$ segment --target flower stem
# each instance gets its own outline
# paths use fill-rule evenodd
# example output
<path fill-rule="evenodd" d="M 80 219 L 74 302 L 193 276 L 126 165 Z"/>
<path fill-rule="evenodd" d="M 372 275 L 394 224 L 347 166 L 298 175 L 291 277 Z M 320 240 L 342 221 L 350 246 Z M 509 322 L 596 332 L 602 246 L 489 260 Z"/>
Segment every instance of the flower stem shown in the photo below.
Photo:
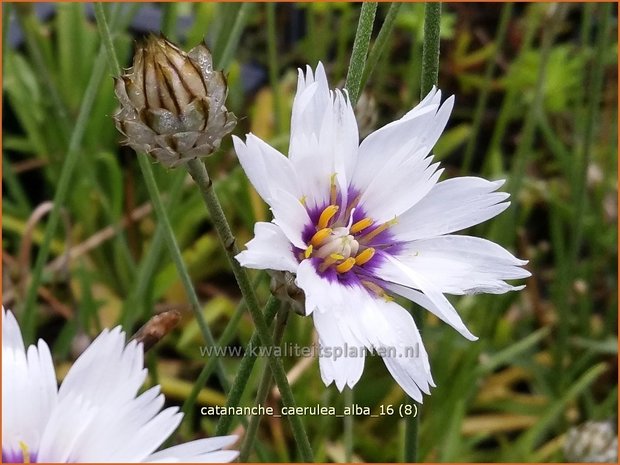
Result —
<path fill-rule="evenodd" d="M 357 29 L 347 75 L 345 87 L 348 91 L 351 104 L 355 105 L 359 96 L 366 60 L 377 7 L 377 2 L 364 2 L 362 5 Z"/>
<path fill-rule="evenodd" d="M 263 315 L 260 310 L 256 296 L 247 274 L 234 257 L 238 252 L 233 234 L 227 221 L 216 194 L 213 189 L 212 182 L 202 161 L 198 160 L 189 160 L 186 165 L 189 172 L 200 190 L 207 209 L 211 215 L 211 219 L 225 250 L 241 292 L 252 317 L 262 345 L 266 347 L 273 347 L 274 343 Z M 288 407 L 295 407 L 296 405 L 281 359 L 270 353 L 268 360 L 277 386 L 280 391 L 284 405 Z M 313 460 L 313 454 L 300 416 L 288 416 L 295 439 L 300 450 L 304 461 L 309 462 Z"/>
<path fill-rule="evenodd" d="M 258 346 L 261 343 L 256 330 L 245 349 L 244 356 L 238 368 L 236 377 L 228 394 L 226 403 L 226 407 L 234 407 L 238 406 L 257 358 L 253 348 Z M 271 296 L 266 305 L 264 311 L 265 319 L 269 324 L 274 317 L 279 306 L 279 301 L 275 296 Z M 215 435 L 219 436 L 227 434 L 234 417 L 230 415 L 222 415 L 216 426 Z"/>
<path fill-rule="evenodd" d="M 277 43 L 276 22 L 275 13 L 276 3 L 270 2 L 265 4 L 266 10 L 267 26 L 269 73 L 269 79 L 272 90 L 273 98 L 273 108 L 276 134 L 280 135 L 283 131 L 282 116 L 282 107 L 278 82 L 278 72 Z"/>
<path fill-rule="evenodd" d="M 425 9 L 424 30 L 423 53 L 422 59 L 423 63 L 421 82 L 421 99 L 438 83 L 438 78 L 440 49 L 440 37 L 441 3 L 425 3 Z M 404 458 L 404 462 L 416 462 L 418 459 L 418 448 L 419 420 L 421 413 L 421 404 L 418 404 L 417 415 L 413 416 L 406 416 L 405 423 Z M 419 320 L 418 326 L 421 333 L 423 326 L 423 315 Z M 415 402 L 407 396 L 408 401 Z"/>
<path fill-rule="evenodd" d="M 185 414 L 185 418 L 191 425 L 194 411 L 193 408 L 198 394 L 205 385 L 208 379 L 212 373 L 215 367 L 216 356 L 212 356 L 204 366 L 195 382 L 191 392 L 184 402 L 181 410 Z M 237 307 L 232 317 L 228 322 L 223 332 L 218 341 L 219 347 L 225 347 L 231 342 L 236 333 L 240 321 L 246 309 L 245 302 L 242 298 Z M 259 281 L 257 278 L 253 284 L 258 285 Z M 269 323 L 273 316 L 267 319 Z M 245 420 L 244 416 L 241 421 Z"/>
<path fill-rule="evenodd" d="M 441 9 L 441 3 L 437 2 L 425 2 L 424 35 L 422 61 L 421 92 L 421 99 L 438 83 L 439 60 L 440 52 L 440 31 Z"/>
<path fill-rule="evenodd" d="M 252 3 L 245 2 L 241 6 L 236 16 L 232 29 L 229 33 L 227 42 L 221 57 L 217 63 L 219 68 L 226 69 L 232 60 L 233 54 L 236 49 L 245 25 L 254 6 Z"/>
<path fill-rule="evenodd" d="M 354 437 L 353 432 L 353 415 L 344 415 L 344 433 L 345 455 L 345 462 L 352 462 Z M 343 394 L 344 394 L 344 403 L 346 407 L 351 407 L 354 401 L 354 392 L 352 388 L 345 386 Z"/>
<path fill-rule="evenodd" d="M 191 304 L 192 309 L 202 334 L 207 344 L 215 347 L 215 341 L 203 315 L 201 307 L 194 289 L 186 266 L 184 262 L 177 242 L 159 192 L 148 156 L 144 154 L 138 154 L 138 160 L 150 197 L 158 219 L 161 223 L 165 241 L 167 245 Z M 110 34 L 102 4 L 98 2 L 95 6 L 97 24 L 111 65 L 114 71 L 115 75 L 119 75 L 121 71 Z M 217 359 L 216 372 L 222 387 L 226 390 L 230 389 L 230 384 L 225 374 L 221 360 Z"/>
<path fill-rule="evenodd" d="M 372 73 L 387 44 L 390 34 L 392 30 L 398 13 L 403 3 L 401 2 L 392 2 L 385 19 L 374 43 L 370 50 L 366 64 L 363 73 L 360 86 L 362 90 L 366 82 Z"/>
<path fill-rule="evenodd" d="M 407 416 L 405 420 L 405 432 L 404 453 L 404 457 L 403 459 L 405 463 L 414 463 L 418 461 L 418 438 L 419 420 L 418 420 L 421 409 L 421 405 L 419 403 L 417 410 L 418 414 L 415 416 Z M 407 396 L 408 402 L 415 403 L 412 399 Z"/>
<path fill-rule="evenodd" d="M 246 431 L 244 442 L 240 450 L 239 461 L 242 463 L 247 462 L 254 443 L 262 415 L 254 415 L 250 420 L 249 426 Z M 269 370 L 265 370 L 261 379 L 257 393 L 255 402 L 255 406 L 265 405 L 272 383 L 272 377 Z M 289 313 L 289 306 L 282 305 L 278 313 L 273 336 L 275 344 L 279 345 L 282 339 Z"/>
<path fill-rule="evenodd" d="M 138 154 L 139 164 L 152 202 L 158 219 L 162 226 L 162 230 L 166 244 L 191 304 L 191 307 L 201 332 L 207 344 L 215 348 L 216 343 L 203 315 L 201 307 L 194 289 L 187 269 L 170 223 L 159 192 L 151 166 L 151 162 L 148 156 L 144 154 Z M 221 360 L 217 358 L 216 371 L 219 380 L 223 388 L 227 391 L 230 387 L 229 381 L 225 374 Z"/>

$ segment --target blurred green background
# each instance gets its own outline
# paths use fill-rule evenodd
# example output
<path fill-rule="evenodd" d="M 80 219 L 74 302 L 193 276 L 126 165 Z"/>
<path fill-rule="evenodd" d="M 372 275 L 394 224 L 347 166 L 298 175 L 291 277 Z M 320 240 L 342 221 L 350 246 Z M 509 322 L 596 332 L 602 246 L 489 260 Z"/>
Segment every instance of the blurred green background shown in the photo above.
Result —
<path fill-rule="evenodd" d="M 420 421 L 419 456 L 423 461 L 564 461 L 563 443 L 570 428 L 590 420 L 617 422 L 617 4 L 447 4 L 443 4 L 439 85 L 445 95 L 456 95 L 456 105 L 448 127 L 433 152 L 447 170 L 443 178 L 469 174 L 508 181 L 503 189 L 511 193 L 512 205 L 505 213 L 468 233 L 494 240 L 526 260 L 532 274 L 524 291 L 502 295 L 450 298 L 479 341 L 471 343 L 427 313 L 414 312 L 415 319 L 425 318 L 423 334 L 437 388 L 425 400 Z M 100 329 L 122 323 L 130 335 L 155 313 L 175 308 L 184 314 L 180 326 L 149 353 L 150 383 L 160 383 L 170 405 L 183 403 L 204 363 L 198 347 L 204 344 L 175 269 L 164 247 L 152 245 L 156 222 L 134 152 L 121 146 L 111 116 L 116 110 L 111 71 L 102 52 L 91 4 L 20 4 L 3 3 L 3 59 L 2 217 L 3 303 L 22 320 L 29 280 L 69 151 L 80 151 L 46 264 L 27 338 L 42 337 L 51 345 L 61 373 Z M 205 38 L 229 83 L 228 107 L 240 120 L 234 134 L 254 133 L 286 153 L 297 67 L 325 63 L 331 84 L 343 86 L 359 16 L 360 4 L 307 4 L 129 3 L 105 5 L 121 65 L 129 67 L 134 41 L 149 31 L 162 32 L 188 50 Z M 196 188 L 183 171 L 152 166 L 211 330 L 218 339 L 234 315 L 241 316 L 230 345 L 244 347 L 254 330 L 249 314 L 235 312 L 241 296 Z M 404 114 L 419 101 L 424 4 L 402 4 L 382 53 L 377 56 L 356 110 L 362 136 Z M 227 140 L 206 163 L 240 246 L 250 240 L 255 221 L 270 219 L 269 211 L 248 183 Z M 401 461 L 405 421 L 397 416 L 358 417 L 353 420 L 353 461 Z M 284 358 L 298 406 L 334 405 L 342 410 L 344 399 L 334 386 L 324 388 L 316 360 Z M 372 356 L 354 392 L 355 402 L 377 412 L 381 405 L 399 405 L 407 401 L 377 356 Z M 304 419 L 317 461 L 342 461 L 347 456 L 342 418 L 309 416 Z M 287 421 L 276 418 L 263 419 L 253 460 L 285 461 L 297 458 Z M 195 408 L 182 424 L 177 441 L 212 435 L 217 418 L 201 417 Z M 309 345 L 314 339 L 311 319 L 292 315 L 283 341 Z M 223 405 L 227 394 L 213 376 L 197 397 L 197 405 Z M 259 360 L 240 405 L 252 405 L 264 360 Z M 375 43 L 390 4 L 379 4 L 371 44 Z M 262 301 L 269 296 L 269 277 L 253 271 Z M 232 357 L 222 360 L 231 380 L 240 360 Z M 272 393 L 267 403 L 277 406 L 279 399 Z"/>

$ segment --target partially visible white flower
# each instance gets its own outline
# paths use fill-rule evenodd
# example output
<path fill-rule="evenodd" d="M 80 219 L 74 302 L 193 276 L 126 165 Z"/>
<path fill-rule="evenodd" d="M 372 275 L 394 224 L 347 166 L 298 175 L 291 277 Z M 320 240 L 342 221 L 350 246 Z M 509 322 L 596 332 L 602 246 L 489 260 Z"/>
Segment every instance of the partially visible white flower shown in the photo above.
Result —
<path fill-rule="evenodd" d="M 362 375 L 364 360 L 363 350 L 348 351 L 352 347 L 378 351 L 393 377 L 410 396 L 419 401 L 434 386 L 425 349 L 411 314 L 392 300 L 393 295 L 401 295 L 425 307 L 470 340 L 475 339 L 444 294 L 502 293 L 523 288 L 510 286 L 504 280 L 525 278 L 531 274 L 520 267 L 526 264 L 495 243 L 479 238 L 450 234 L 493 218 L 508 207 L 508 194 L 497 191 L 504 181 L 491 182 L 477 177 L 463 177 L 437 182 L 442 172 L 429 154 L 447 123 L 454 101 L 452 96 L 441 105 L 441 92 L 434 88 L 420 104 L 399 119 L 370 134 L 360 145 L 356 119 L 345 92 L 330 90 L 322 64 L 314 71 L 299 72 L 298 87 L 293 106 L 288 158 L 251 133 L 244 142 L 234 137 L 235 149 L 243 169 L 261 197 L 270 205 L 274 217 L 272 223 L 256 223 L 254 237 L 236 258 L 243 266 L 295 273 L 297 286 L 305 292 L 305 314 L 312 314 L 322 347 L 320 362 L 321 377 L 327 386 L 334 381 L 339 389 L 355 385 Z"/>
<path fill-rule="evenodd" d="M 238 456 L 237 451 L 221 450 L 235 442 L 236 436 L 216 437 L 198 440 L 155 452 L 180 424 L 182 415 L 175 406 L 161 411 L 165 400 L 158 385 L 139 395 L 138 391 L 146 379 L 147 371 L 144 367 L 142 347 L 134 342 L 125 343 L 125 334 L 118 328 L 103 331 L 74 363 L 58 390 L 50 349 L 43 340 L 25 349 L 16 318 L 3 308 L 2 313 L 2 463 L 33 462 L 230 462 Z"/>
<path fill-rule="evenodd" d="M 569 429 L 566 436 L 564 444 L 564 453 L 567 461 L 584 463 L 591 462 L 618 463 L 618 437 L 614 425 L 611 421 L 588 421 L 580 425 Z"/>

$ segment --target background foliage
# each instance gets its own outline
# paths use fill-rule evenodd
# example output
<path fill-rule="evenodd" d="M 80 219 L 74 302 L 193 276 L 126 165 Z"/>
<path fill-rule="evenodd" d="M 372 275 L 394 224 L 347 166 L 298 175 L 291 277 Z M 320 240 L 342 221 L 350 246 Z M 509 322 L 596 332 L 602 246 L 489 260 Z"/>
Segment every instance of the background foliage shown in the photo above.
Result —
<path fill-rule="evenodd" d="M 508 211 L 471 232 L 498 242 L 528 261 L 532 276 L 523 292 L 499 296 L 478 295 L 452 299 L 479 342 L 470 343 L 431 316 L 416 310 L 413 316 L 425 319 L 423 333 L 437 387 L 425 401 L 420 424 L 420 459 L 427 461 L 563 461 L 562 445 L 567 429 L 588 420 L 616 420 L 617 393 L 617 7 L 610 4 L 444 4 L 439 83 L 445 95 L 456 94 L 455 112 L 434 153 L 447 169 L 444 178 L 465 174 L 506 180 L 513 204 Z M 3 165 L 3 304 L 31 322 L 27 338 L 42 337 L 51 344 L 61 373 L 101 328 L 121 323 L 131 334 L 156 312 L 175 307 L 185 315 L 179 327 L 149 353 L 150 383 L 160 383 L 170 403 L 180 405 L 188 396 L 204 362 L 199 350 L 203 342 L 175 268 L 163 246 L 152 246 L 156 223 L 134 152 L 121 146 L 110 116 L 117 106 L 90 5 L 66 3 L 38 7 L 3 3 Z M 230 83 L 229 108 L 240 118 L 235 134 L 251 131 L 285 153 L 297 67 L 325 63 L 331 83 L 344 82 L 359 14 L 359 4 L 253 4 L 106 4 L 121 65 L 129 66 L 134 39 L 159 29 L 188 50 L 205 37 Z M 182 171 L 168 171 L 154 164 L 156 179 L 212 333 L 219 339 L 229 321 L 239 325 L 228 343 L 244 347 L 254 330 L 250 317 L 238 309 L 238 290 L 198 192 Z M 424 4 L 403 4 L 364 88 L 356 111 L 363 135 L 400 116 L 419 101 Z M 401 461 L 405 421 L 395 416 L 353 418 L 353 436 L 344 435 L 342 418 L 309 416 L 304 419 L 317 461 L 344 460 L 349 439 L 353 441 L 353 459 L 368 461 Z M 206 163 L 239 244 L 249 241 L 255 221 L 270 219 L 270 214 L 241 171 L 228 140 Z M 54 239 L 33 312 L 24 315 L 29 280 L 69 152 L 79 151 Z M 343 395 L 321 383 L 317 360 L 284 358 L 298 405 L 344 405 Z M 377 356 L 370 358 L 353 400 L 377 413 L 381 405 L 399 405 L 407 401 Z M 253 460 L 292 461 L 297 457 L 286 421 L 275 418 L 263 419 Z M 181 427 L 179 441 L 212 434 L 218 418 L 200 417 L 195 407 Z M 291 315 L 283 341 L 310 344 L 314 337 L 310 319 Z M 212 376 L 197 397 L 196 406 L 224 404 L 227 394 Z M 264 360 L 259 360 L 240 405 L 252 405 Z M 258 294 L 264 302 L 269 294 L 269 279 L 254 272 Z M 374 44 L 390 5 L 380 3 L 372 39 Z M 227 356 L 223 363 L 232 380 L 240 359 Z M 87 98 L 95 98 L 88 114 L 81 111 Z M 278 405 L 277 393 L 271 393 L 267 403 Z M 98 75 L 101 84 L 87 88 Z"/>

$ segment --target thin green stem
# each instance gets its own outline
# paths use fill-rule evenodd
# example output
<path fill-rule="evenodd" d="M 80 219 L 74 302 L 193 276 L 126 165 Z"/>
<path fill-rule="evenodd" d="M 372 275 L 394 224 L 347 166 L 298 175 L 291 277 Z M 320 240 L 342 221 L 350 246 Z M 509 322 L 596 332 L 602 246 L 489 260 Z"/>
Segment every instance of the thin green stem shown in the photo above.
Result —
<path fill-rule="evenodd" d="M 193 286 L 189 273 L 185 264 L 166 211 L 162 202 L 152 169 L 150 158 L 144 154 L 138 154 L 139 163 L 149 195 L 159 221 L 163 226 L 164 240 L 183 284 L 186 293 L 190 301 L 191 307 L 201 332 L 207 344 L 215 348 L 216 343 L 203 315 L 202 310 Z M 225 390 L 229 390 L 230 384 L 225 374 L 221 360 L 217 359 L 216 370 L 219 380 Z"/>
<path fill-rule="evenodd" d="M 423 62 L 421 80 L 421 99 L 438 83 L 440 44 L 441 3 L 425 3 L 424 34 L 422 60 Z M 415 416 L 408 416 L 405 420 L 404 458 L 406 462 L 416 462 L 418 458 L 418 441 L 419 427 L 420 405 L 418 405 L 418 414 Z M 422 315 L 419 319 L 418 325 L 420 331 L 422 331 L 424 320 Z M 408 400 L 413 403 L 413 400 L 407 397 Z"/>
<path fill-rule="evenodd" d="M 231 31 L 229 31 L 228 40 L 222 54 L 218 67 L 225 70 L 229 65 L 232 58 L 237 47 L 242 33 L 246 23 L 254 6 L 252 3 L 243 3 L 236 16 L 236 18 Z"/>
<path fill-rule="evenodd" d="M 355 105 L 361 91 L 361 85 L 373 27 L 377 8 L 377 2 L 364 2 L 362 5 L 348 70 L 345 86 L 348 92 L 351 103 Z"/>
<path fill-rule="evenodd" d="M 205 319 L 188 271 L 182 256 L 159 192 L 148 156 L 144 154 L 138 154 L 138 161 L 156 214 L 163 228 L 164 239 L 171 255 L 191 304 L 191 307 L 203 336 L 208 345 L 215 347 L 215 341 Z M 95 7 L 98 26 L 107 55 L 116 75 L 120 74 L 120 68 L 105 16 L 102 3 L 97 3 Z M 221 362 L 219 358 L 215 369 L 219 380 L 224 389 L 228 390 L 230 385 Z"/>
<path fill-rule="evenodd" d="M 401 2 L 393 2 L 390 6 L 389 10 L 373 45 L 369 52 L 368 57 L 363 73 L 360 86 L 363 90 L 366 82 L 372 73 L 384 51 L 388 42 L 389 37 L 392 31 L 397 16 L 403 3 Z"/>
<path fill-rule="evenodd" d="M 238 406 L 257 358 L 255 348 L 260 345 L 260 339 L 257 331 L 255 331 L 245 349 L 243 358 L 238 368 L 236 377 L 232 384 L 231 390 L 228 393 L 226 407 L 234 407 Z M 280 304 L 279 300 L 275 296 L 271 296 L 265 306 L 264 314 L 266 322 L 270 323 L 276 314 Z M 219 436 L 227 434 L 233 421 L 234 417 L 230 415 L 222 415 L 216 426 L 215 435 Z"/>
<path fill-rule="evenodd" d="M 273 340 L 263 315 L 260 310 L 256 296 L 247 274 L 235 258 L 238 252 L 233 234 L 227 221 L 216 194 L 213 189 L 212 182 L 202 161 L 198 160 L 189 160 L 186 165 L 190 174 L 198 186 L 214 226 L 227 255 L 230 264 L 249 311 L 256 327 L 261 344 L 266 347 L 274 347 Z M 281 359 L 270 353 L 268 358 L 270 367 L 282 396 L 282 400 L 285 406 L 293 408 L 296 404 Z M 312 451 L 300 416 L 288 416 L 294 436 L 304 461 L 312 461 Z"/>
<path fill-rule="evenodd" d="M 276 24 L 275 11 L 276 5 L 272 1 L 266 4 L 267 32 L 267 38 L 269 66 L 269 75 L 270 85 L 272 89 L 273 103 L 274 118 L 276 133 L 281 134 L 284 130 L 282 122 L 282 109 L 280 93 L 278 82 L 278 72 L 279 74 L 277 55 L 277 43 Z"/>
<path fill-rule="evenodd" d="M 166 3 L 163 9 L 163 14 L 161 30 L 165 34 L 167 38 L 173 42 L 177 40 L 177 32 L 178 10 L 178 4 L 173 2 L 169 3 Z"/>
<path fill-rule="evenodd" d="M 421 98 L 427 95 L 433 87 L 437 85 L 438 81 L 440 46 L 441 3 L 437 2 L 425 2 L 424 35 L 422 58 L 421 93 Z"/>
<path fill-rule="evenodd" d="M 104 11 L 103 3 L 97 1 L 94 6 L 96 21 L 102 43 L 105 48 L 110 66 L 113 72 L 114 76 L 118 76 L 121 74 L 121 70 L 113 43 L 111 34 Z"/>
<path fill-rule="evenodd" d="M 487 64 L 485 71 L 484 80 L 479 95 L 474 113 L 472 127 L 468 142 L 464 152 L 464 158 L 461 170 L 462 174 L 467 174 L 471 168 L 474 150 L 478 139 L 478 135 L 487 103 L 497 59 L 502 50 L 507 33 L 509 21 L 512 15 L 514 3 L 506 3 L 503 6 L 499 22 L 495 36 L 495 49 L 493 55 Z"/>
<path fill-rule="evenodd" d="M 233 39 L 230 34 L 242 4 L 236 3 L 218 3 L 216 7 L 216 12 L 215 14 L 218 20 L 214 22 L 211 33 L 215 36 L 212 52 L 214 64 L 218 69 L 223 69 L 222 62 L 223 53 L 229 41 Z"/>
<path fill-rule="evenodd" d="M 353 427 L 354 429 L 353 415 L 345 415 L 343 420 L 344 422 L 344 434 L 345 456 L 345 462 L 352 462 L 354 442 L 354 434 Z M 352 388 L 345 386 L 344 393 L 344 404 L 349 407 L 353 406 L 354 398 L 354 392 Z"/>
<path fill-rule="evenodd" d="M 244 442 L 240 450 L 239 461 L 242 463 L 247 462 L 253 446 L 261 419 L 263 415 L 254 415 L 250 420 L 249 426 L 246 432 Z M 257 407 L 265 404 L 272 384 L 272 377 L 269 370 L 265 370 L 261 379 L 257 393 L 255 403 Z M 282 305 L 277 317 L 273 336 L 275 344 L 279 345 L 282 339 L 289 313 L 288 305 Z"/>
<path fill-rule="evenodd" d="M 416 416 L 410 415 L 405 418 L 405 438 L 404 455 L 403 459 L 405 463 L 414 463 L 418 461 L 419 429 L 419 423 L 420 405 L 418 405 L 417 414 Z M 407 400 L 412 404 L 416 401 L 407 396 Z"/>

